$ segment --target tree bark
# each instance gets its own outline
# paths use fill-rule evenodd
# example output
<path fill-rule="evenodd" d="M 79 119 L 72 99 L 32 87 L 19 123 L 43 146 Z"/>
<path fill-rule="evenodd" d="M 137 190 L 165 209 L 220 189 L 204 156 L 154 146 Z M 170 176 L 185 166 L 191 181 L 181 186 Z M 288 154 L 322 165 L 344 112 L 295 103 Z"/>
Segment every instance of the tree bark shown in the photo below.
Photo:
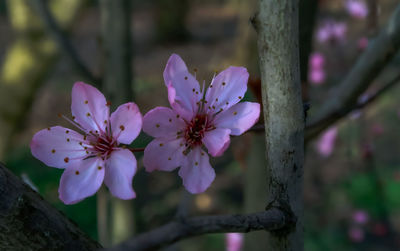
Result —
<path fill-rule="evenodd" d="M 2 250 L 96 250 L 102 247 L 98 243 L 91 239 L 73 223 L 59 211 L 54 208 L 50 205 L 37 193 L 8 170 L 0 163 L 0 197 L 1 201 L 0 208 L 0 244 Z"/>
<path fill-rule="evenodd" d="M 259 0 L 259 15 L 252 21 L 258 33 L 258 45 L 262 86 L 262 95 L 264 115 L 266 151 L 268 179 L 268 206 L 280 207 L 292 212 L 297 219 L 295 226 L 285 231 L 272 231 L 267 234 L 268 242 L 267 250 L 303 250 L 303 172 L 304 150 L 304 116 L 301 95 L 299 64 L 298 21 L 298 0 L 281 0 L 277 1 L 267 0 Z"/>

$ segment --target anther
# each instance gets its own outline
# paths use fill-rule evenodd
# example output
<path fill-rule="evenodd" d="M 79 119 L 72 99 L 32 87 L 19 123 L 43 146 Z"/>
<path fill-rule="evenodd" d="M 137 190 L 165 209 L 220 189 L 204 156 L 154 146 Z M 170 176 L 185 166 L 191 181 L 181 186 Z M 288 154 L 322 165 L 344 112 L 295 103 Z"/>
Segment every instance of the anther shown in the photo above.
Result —
<path fill-rule="evenodd" d="M 126 128 L 122 125 L 121 124 L 119 128 L 122 130 L 120 131 L 122 131 Z"/>
<path fill-rule="evenodd" d="M 73 120 L 77 117 L 74 116 L 72 116 L 72 120 Z"/>
<path fill-rule="evenodd" d="M 87 104 L 88 104 L 88 100 L 85 100 L 84 103 Z"/>
<path fill-rule="evenodd" d="M 78 175 L 79 175 L 79 171 L 76 171 L 75 174 Z"/>
<path fill-rule="evenodd" d="M 197 91 L 194 93 L 199 94 L 199 92 Z"/>
<path fill-rule="evenodd" d="M 172 122 L 172 119 L 169 119 L 169 122 Z"/>
<path fill-rule="evenodd" d="M 161 143 L 158 145 L 161 147 L 164 145 Z"/>
<path fill-rule="evenodd" d="M 178 114 L 175 116 L 178 118 L 181 116 Z"/>
<path fill-rule="evenodd" d="M 216 98 L 215 101 L 218 102 L 218 98 Z"/>
<path fill-rule="evenodd" d="M 106 119 L 104 122 L 104 124 L 107 124 L 108 123 Z"/>
<path fill-rule="evenodd" d="M 192 91 L 195 92 L 195 88 L 193 88 Z"/>
<path fill-rule="evenodd" d="M 183 78 L 186 80 L 189 78 L 186 76 Z"/>
<path fill-rule="evenodd" d="M 98 170 L 101 170 L 103 168 L 100 166 L 98 166 Z"/>
<path fill-rule="evenodd" d="M 111 102 L 109 101 L 107 101 L 106 106 L 111 106 Z"/>
<path fill-rule="evenodd" d="M 54 154 L 56 152 L 55 148 L 54 150 L 53 148 L 51 152 Z"/>
<path fill-rule="evenodd" d="M 88 116 L 88 117 L 92 115 L 89 113 L 87 113 L 86 116 Z"/>
<path fill-rule="evenodd" d="M 156 127 L 159 128 L 161 126 L 158 124 L 156 124 Z"/>
<path fill-rule="evenodd" d="M 171 160 L 171 157 L 168 157 L 168 160 Z"/>
<path fill-rule="evenodd" d="M 222 82 L 222 85 L 225 86 L 227 84 L 224 82 Z"/>
<path fill-rule="evenodd" d="M 49 127 L 46 129 L 49 131 L 52 129 Z"/>
<path fill-rule="evenodd" d="M 204 156 L 204 154 L 205 153 L 201 152 L 201 155 Z"/>
<path fill-rule="evenodd" d="M 237 98 L 242 99 L 242 97 L 240 96 Z"/>
<path fill-rule="evenodd" d="M 69 138 L 65 139 L 68 141 L 66 142 L 70 142 L 70 139 Z"/>
<path fill-rule="evenodd" d="M 69 158 L 67 156 L 65 159 L 64 157 L 64 162 L 67 163 L 69 162 Z"/>
<path fill-rule="evenodd" d="M 230 102 L 226 102 L 226 105 L 230 104 L 228 103 Z"/>
<path fill-rule="evenodd" d="M 196 167 L 198 164 L 198 162 L 193 163 L 195 164 Z"/>
<path fill-rule="evenodd" d="M 233 115 L 237 115 L 237 114 L 236 110 L 233 114 Z"/>

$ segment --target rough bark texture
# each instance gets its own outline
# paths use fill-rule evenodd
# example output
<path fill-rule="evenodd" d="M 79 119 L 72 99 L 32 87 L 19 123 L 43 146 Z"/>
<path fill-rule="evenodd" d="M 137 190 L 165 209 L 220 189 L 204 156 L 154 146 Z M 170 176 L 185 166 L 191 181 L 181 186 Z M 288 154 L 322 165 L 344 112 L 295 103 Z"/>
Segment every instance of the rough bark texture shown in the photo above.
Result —
<path fill-rule="evenodd" d="M 108 250 L 116 251 L 129 250 L 133 251 L 148 250 L 155 250 L 155 249 L 177 241 L 181 239 L 208 233 L 246 232 L 257 230 L 277 230 L 293 223 L 291 216 L 286 214 L 277 208 L 272 208 L 267 211 L 245 215 L 230 215 L 208 216 L 202 216 L 184 219 L 177 221 L 171 222 L 158 228 L 140 235 Z"/>
<path fill-rule="evenodd" d="M 95 250 L 102 247 L 98 243 L 91 239 L 64 215 L 50 205 L 39 195 L 8 170 L 0 163 L 0 250 Z"/>
<path fill-rule="evenodd" d="M 268 179 L 268 204 L 285 208 L 293 212 L 297 219 L 295 226 L 287 231 L 272 231 L 268 233 L 269 246 L 265 250 L 303 250 L 303 172 L 304 150 L 304 116 L 301 95 L 299 64 L 298 23 L 298 0 L 282 0 L 278 1 L 266 0 L 259 0 L 259 16 L 253 21 L 258 33 L 258 44 L 261 76 L 262 82 L 262 93 L 265 127 L 266 152 Z"/>
<path fill-rule="evenodd" d="M 319 133 L 345 115 L 349 113 L 357 102 L 361 94 L 366 91 L 373 81 L 396 54 L 400 46 L 400 4 L 394 12 L 389 20 L 388 24 L 384 27 L 376 38 L 372 40 L 364 53 L 359 58 L 356 63 L 343 81 L 339 84 L 337 88 L 317 112 L 310 120 L 307 124 L 307 138 L 311 138 Z"/>

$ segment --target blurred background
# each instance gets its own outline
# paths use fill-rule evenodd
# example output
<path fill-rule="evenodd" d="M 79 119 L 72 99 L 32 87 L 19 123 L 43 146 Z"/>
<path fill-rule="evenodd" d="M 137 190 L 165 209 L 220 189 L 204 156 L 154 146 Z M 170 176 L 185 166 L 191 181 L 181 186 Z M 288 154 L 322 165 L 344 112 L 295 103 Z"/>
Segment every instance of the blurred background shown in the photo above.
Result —
<path fill-rule="evenodd" d="M 256 44 L 256 34 L 249 19 L 257 10 L 257 0 L 151 0 L 147 1 L 77 0 L 0 0 L 0 161 L 34 188 L 49 202 L 62 211 L 92 237 L 107 246 L 165 223 L 174 218 L 189 215 L 244 213 L 261 211 L 265 208 L 267 179 L 264 161 L 264 136 L 262 132 L 249 132 L 232 140 L 230 148 L 222 157 L 211 159 L 218 175 L 212 185 L 205 193 L 193 196 L 184 191 L 177 171 L 146 173 L 142 165 L 142 153 L 136 153 L 139 169 L 132 183 L 138 198 L 125 203 L 112 198 L 104 191 L 75 205 L 65 206 L 58 198 L 58 185 L 62 170 L 48 167 L 31 156 L 29 145 L 32 135 L 43 128 L 56 125 L 71 126 L 57 116 L 58 112 L 70 116 L 71 89 L 74 82 L 82 80 L 99 88 L 112 101 L 114 110 L 118 104 L 131 100 L 138 104 L 143 114 L 156 106 L 168 106 L 167 94 L 162 75 L 167 60 L 172 53 L 180 54 L 199 81 L 208 84 L 216 71 L 220 71 L 231 65 L 244 66 L 250 72 L 249 89 L 244 99 L 260 102 L 260 85 Z M 307 143 L 305 169 L 305 250 L 400 250 L 400 133 L 400 87 L 395 87 L 364 109 L 356 110 Z M 302 0 L 301 33 L 307 33 L 299 43 L 303 46 L 301 58 L 303 97 L 311 106 L 309 116 L 316 112 L 320 104 L 331 97 L 332 91 L 349 71 L 356 60 L 386 22 L 399 2 L 395 0 L 359 0 L 353 1 L 331 0 L 318 1 Z M 221 234 L 211 234 L 184 240 L 164 250 L 223 250 L 233 246 L 242 246 L 242 250 L 263 250 L 264 232 L 254 232 L 240 237 Z M 384 70 L 361 99 L 398 74 L 400 58 L 396 57 Z M 133 147 L 143 147 L 152 139 L 143 133 L 133 143 Z"/>

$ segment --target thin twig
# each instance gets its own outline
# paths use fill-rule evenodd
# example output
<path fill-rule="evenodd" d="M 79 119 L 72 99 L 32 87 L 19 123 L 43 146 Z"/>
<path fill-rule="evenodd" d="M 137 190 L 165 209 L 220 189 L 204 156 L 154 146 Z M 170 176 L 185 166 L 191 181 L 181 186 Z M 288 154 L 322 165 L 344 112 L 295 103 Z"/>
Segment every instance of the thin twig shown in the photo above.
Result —
<path fill-rule="evenodd" d="M 294 223 L 292 217 L 286 214 L 281 210 L 277 208 L 271 208 L 266 211 L 262 212 L 244 215 L 232 215 L 210 216 L 202 216 L 190 218 L 180 221 L 174 221 L 166 224 L 151 231 L 141 234 L 134 238 L 106 250 L 114 251 L 127 250 L 133 251 L 146 250 L 153 250 L 177 241 L 183 239 L 198 235 L 212 233 L 245 232 L 260 230 L 265 230 L 274 231 L 279 230 L 289 225 Z"/>
<path fill-rule="evenodd" d="M 97 86 L 101 86 L 101 81 L 95 77 L 84 63 L 73 46 L 70 41 L 62 30 L 57 23 L 57 22 L 51 13 L 45 0 L 33 0 L 32 3 L 42 20 L 50 34 L 58 45 L 59 47 L 70 60 L 80 75 L 85 78 L 91 83 Z"/>

